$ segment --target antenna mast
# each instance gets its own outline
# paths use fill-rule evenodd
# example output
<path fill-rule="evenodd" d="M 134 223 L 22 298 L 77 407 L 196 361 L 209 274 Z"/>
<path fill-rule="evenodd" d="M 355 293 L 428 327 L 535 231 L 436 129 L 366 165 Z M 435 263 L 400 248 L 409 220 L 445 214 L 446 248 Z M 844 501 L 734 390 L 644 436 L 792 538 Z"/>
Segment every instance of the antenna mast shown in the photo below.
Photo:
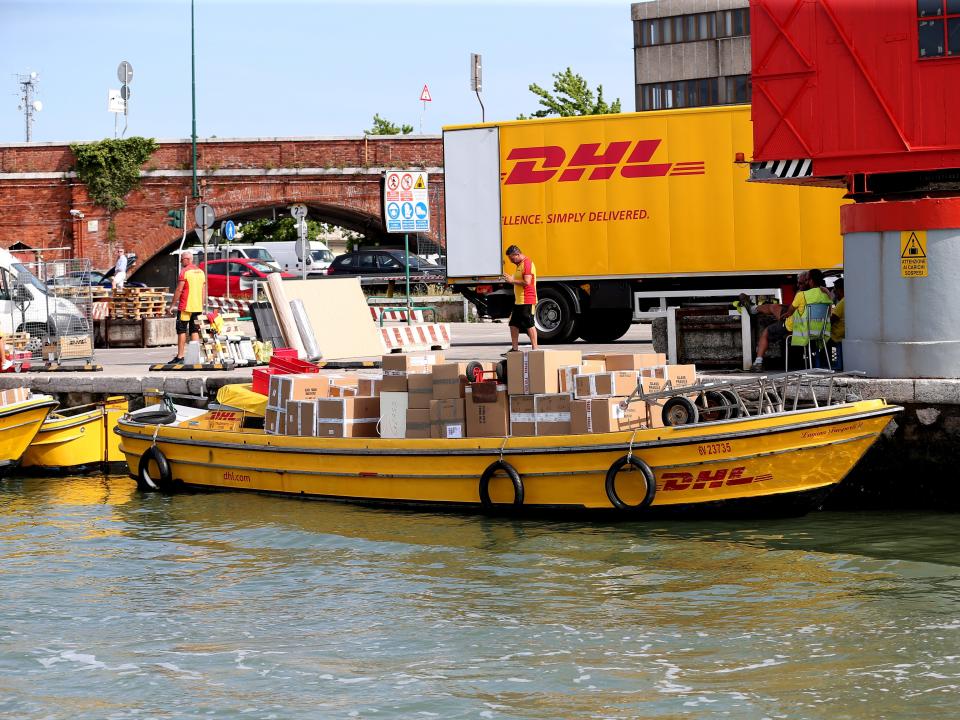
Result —
<path fill-rule="evenodd" d="M 38 73 L 32 72 L 27 75 L 18 75 L 18 82 L 21 87 L 21 106 L 18 108 L 24 112 L 25 120 L 25 141 L 29 143 L 32 139 L 32 127 L 34 119 L 34 113 L 42 109 L 42 103 L 38 100 L 34 100 L 34 95 L 36 87 L 38 83 Z"/>

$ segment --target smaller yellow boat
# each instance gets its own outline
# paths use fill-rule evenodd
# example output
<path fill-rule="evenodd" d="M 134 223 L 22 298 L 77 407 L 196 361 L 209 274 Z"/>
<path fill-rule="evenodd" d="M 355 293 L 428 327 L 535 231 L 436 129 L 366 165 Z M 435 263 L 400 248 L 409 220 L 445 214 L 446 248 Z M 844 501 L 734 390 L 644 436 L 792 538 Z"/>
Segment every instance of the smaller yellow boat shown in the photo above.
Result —
<path fill-rule="evenodd" d="M 44 422 L 50 411 L 57 406 L 56 399 L 47 395 L 34 395 L 0 407 L 0 474 L 4 474 L 17 465 Z"/>
<path fill-rule="evenodd" d="M 37 470 L 58 470 L 101 469 L 112 463 L 122 464 L 125 459 L 119 448 L 119 438 L 114 432 L 118 419 L 129 410 L 127 398 L 116 396 L 101 402 L 89 404 L 50 413 L 36 434 L 23 456 L 21 463 L 22 467 Z"/>

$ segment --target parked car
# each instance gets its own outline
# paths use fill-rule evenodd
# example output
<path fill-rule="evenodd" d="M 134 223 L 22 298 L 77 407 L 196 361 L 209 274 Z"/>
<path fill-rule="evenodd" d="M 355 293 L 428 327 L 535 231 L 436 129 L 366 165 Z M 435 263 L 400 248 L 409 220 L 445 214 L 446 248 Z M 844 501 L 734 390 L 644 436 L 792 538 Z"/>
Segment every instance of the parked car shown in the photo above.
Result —
<path fill-rule="evenodd" d="M 57 277 L 52 280 L 51 284 L 57 286 L 67 286 L 74 287 L 86 285 L 97 286 L 108 288 L 112 288 L 112 282 L 115 269 L 111 269 L 106 273 L 94 270 L 86 271 L 74 271 Z M 124 284 L 125 287 L 148 287 L 143 283 L 126 280 Z"/>
<path fill-rule="evenodd" d="M 200 263 L 199 267 L 205 271 L 207 277 L 208 295 L 215 297 L 227 296 L 228 273 L 229 279 L 230 296 L 234 298 L 252 298 L 253 281 L 265 282 L 268 276 L 273 273 L 280 272 L 271 265 L 257 260 L 239 258 L 231 260 L 216 260 Z M 281 278 L 297 278 L 291 273 L 281 272 Z"/>
<path fill-rule="evenodd" d="M 406 265 L 403 250 L 383 249 L 370 249 L 346 253 L 336 257 L 327 270 L 327 275 L 358 275 L 366 277 L 387 276 L 400 277 L 406 274 Z M 409 259 L 411 277 L 419 282 L 422 277 L 427 276 L 442 278 L 446 269 L 431 262 L 425 258 L 411 253 Z"/>

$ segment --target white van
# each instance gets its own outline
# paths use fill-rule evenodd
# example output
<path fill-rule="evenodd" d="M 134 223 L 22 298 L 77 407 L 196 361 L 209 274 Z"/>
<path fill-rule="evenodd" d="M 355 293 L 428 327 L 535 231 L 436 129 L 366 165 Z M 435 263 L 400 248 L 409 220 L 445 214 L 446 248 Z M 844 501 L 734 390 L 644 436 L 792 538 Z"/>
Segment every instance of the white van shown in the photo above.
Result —
<path fill-rule="evenodd" d="M 299 275 L 302 273 L 302 265 L 297 256 L 297 247 L 300 241 L 284 241 L 280 242 L 265 242 L 257 245 L 257 247 L 269 249 L 269 253 L 274 257 L 281 270 Z M 334 258 L 333 254 L 324 242 L 313 240 L 309 242 L 310 249 L 307 261 L 307 275 L 325 275 L 326 268 L 330 265 Z"/>
<path fill-rule="evenodd" d="M 217 252 L 208 252 L 208 259 L 224 259 L 243 258 L 261 261 L 279 270 L 283 268 L 281 265 L 267 248 L 253 244 L 232 244 L 228 245 L 221 245 Z"/>
<path fill-rule="evenodd" d="M 82 334 L 90 331 L 89 321 L 74 303 L 51 292 L 48 287 L 30 272 L 24 264 L 7 250 L 0 248 L 0 333 L 28 332 L 37 339 L 50 335 Z"/>

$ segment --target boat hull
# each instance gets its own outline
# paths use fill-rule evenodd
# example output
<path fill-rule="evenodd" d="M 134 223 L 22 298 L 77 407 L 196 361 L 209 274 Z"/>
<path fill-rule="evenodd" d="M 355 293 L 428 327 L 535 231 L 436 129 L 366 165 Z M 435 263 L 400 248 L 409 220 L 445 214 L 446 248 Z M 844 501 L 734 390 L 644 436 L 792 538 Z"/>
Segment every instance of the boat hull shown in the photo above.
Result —
<path fill-rule="evenodd" d="M 126 460 L 119 448 L 119 437 L 113 432 L 119 419 L 128 410 L 128 402 L 123 398 L 112 398 L 105 402 L 89 406 L 89 409 L 75 408 L 62 414 L 52 413 L 45 420 L 24 454 L 21 464 L 23 468 L 35 471 L 99 469 L 108 464 L 122 464 Z"/>
<path fill-rule="evenodd" d="M 51 396 L 34 396 L 22 402 L 0 408 L 0 474 L 6 474 L 19 463 L 27 448 L 36 435 L 49 413 L 58 404 Z"/>
<path fill-rule="evenodd" d="M 871 445 L 898 408 L 873 400 L 822 409 L 674 428 L 587 435 L 439 440 L 335 439 L 276 436 L 256 432 L 207 430 L 201 422 L 176 427 L 143 425 L 123 417 L 117 428 L 131 475 L 137 477 L 142 455 L 154 444 L 169 464 L 173 488 L 240 490 L 367 503 L 526 512 L 536 509 L 558 510 L 625 511 L 644 504 L 647 491 L 641 472 L 622 472 L 614 478 L 612 496 L 608 477 L 611 466 L 629 454 L 645 462 L 655 477 L 656 491 L 647 510 L 691 509 L 696 507 L 745 506 L 757 499 L 817 498 L 841 481 Z M 522 489 L 522 506 L 517 501 L 517 485 L 500 472 L 487 485 L 489 503 L 482 500 L 481 478 L 490 466 L 502 459 L 518 472 Z"/>

